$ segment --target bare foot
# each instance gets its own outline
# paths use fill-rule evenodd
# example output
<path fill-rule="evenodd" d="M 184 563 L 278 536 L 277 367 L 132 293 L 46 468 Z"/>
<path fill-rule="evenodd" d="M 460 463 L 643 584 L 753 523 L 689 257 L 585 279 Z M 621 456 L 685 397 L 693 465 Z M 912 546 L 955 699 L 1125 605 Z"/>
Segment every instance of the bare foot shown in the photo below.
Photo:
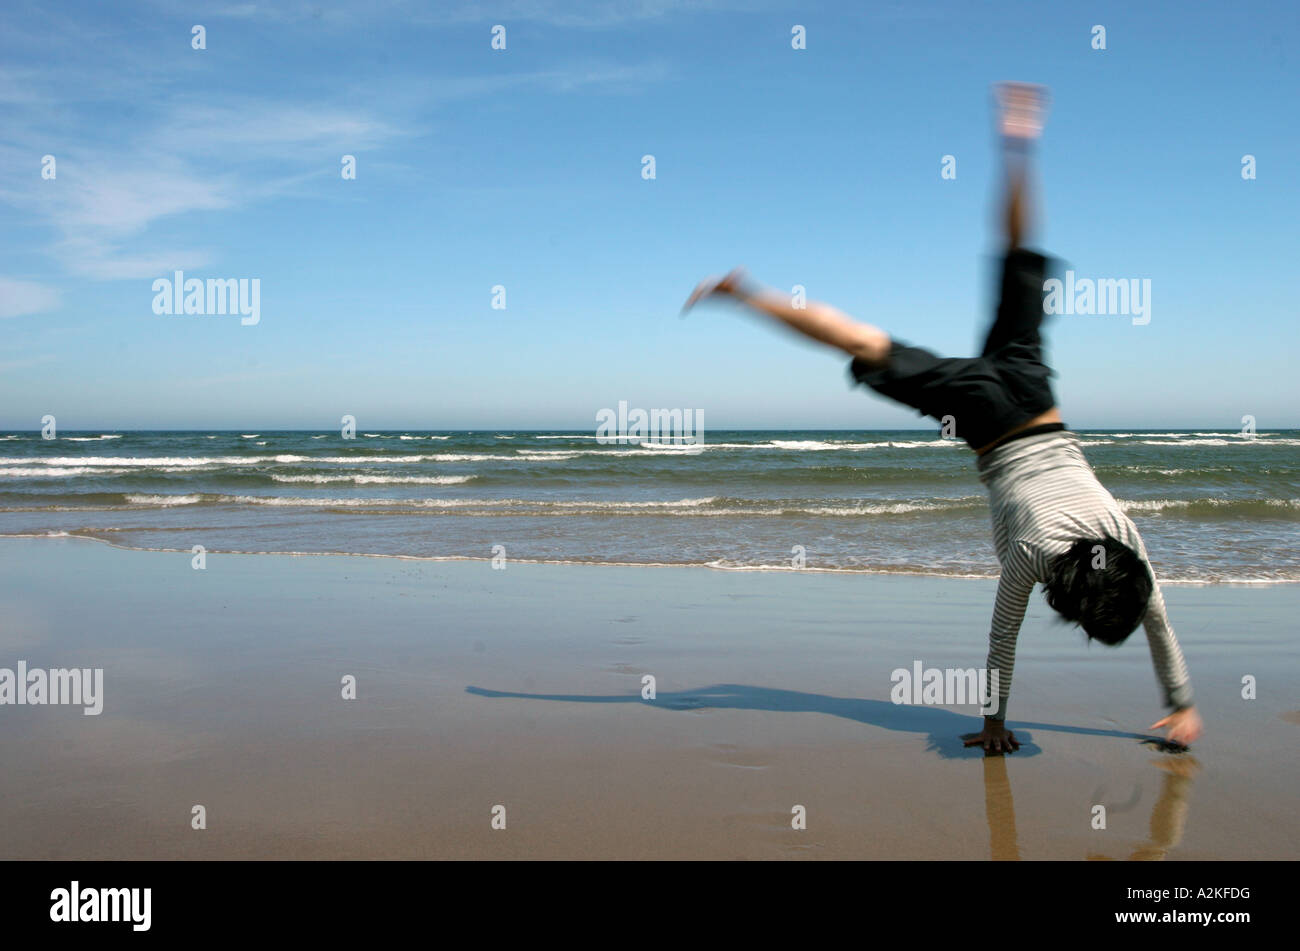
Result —
<path fill-rule="evenodd" d="M 999 130 L 1004 137 L 1025 140 L 1037 139 L 1041 134 L 1049 97 L 1047 87 L 1040 85 L 1015 82 L 995 83 L 994 91 L 997 98 Z"/>

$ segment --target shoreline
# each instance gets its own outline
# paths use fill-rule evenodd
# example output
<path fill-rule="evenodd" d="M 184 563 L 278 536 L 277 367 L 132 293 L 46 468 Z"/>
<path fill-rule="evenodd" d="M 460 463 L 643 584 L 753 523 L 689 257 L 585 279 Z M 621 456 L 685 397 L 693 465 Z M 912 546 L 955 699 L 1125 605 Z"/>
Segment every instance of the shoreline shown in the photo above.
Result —
<path fill-rule="evenodd" d="M 530 559 L 510 557 L 507 563 L 517 565 L 585 566 L 615 568 L 703 568 L 721 572 L 795 574 L 801 573 L 910 578 L 929 578 L 960 581 L 995 581 L 1001 576 L 997 573 L 984 575 L 945 573 L 922 569 L 911 570 L 804 566 L 800 568 L 778 565 L 721 565 L 714 562 L 627 562 L 548 559 Z M 205 554 L 266 556 L 382 559 L 434 563 L 452 563 L 456 562 L 491 563 L 494 556 L 416 555 L 393 553 L 325 551 L 259 551 L 205 548 Z M 0 539 L 71 539 L 99 543 L 115 550 L 175 554 L 192 554 L 192 550 L 125 545 L 94 535 L 59 531 L 40 533 L 0 533 Z M 1216 580 L 1155 578 L 1159 586 L 1216 587 L 1267 587 L 1300 584 L 1300 578 L 1218 579 Z"/>

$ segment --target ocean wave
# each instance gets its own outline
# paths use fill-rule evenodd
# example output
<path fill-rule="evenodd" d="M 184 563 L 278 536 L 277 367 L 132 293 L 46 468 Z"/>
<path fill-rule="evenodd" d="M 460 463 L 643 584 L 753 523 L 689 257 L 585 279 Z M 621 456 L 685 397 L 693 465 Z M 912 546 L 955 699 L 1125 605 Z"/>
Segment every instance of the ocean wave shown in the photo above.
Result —
<path fill-rule="evenodd" d="M 1115 439 L 1132 438 L 1179 438 L 1187 436 L 1224 436 L 1231 435 L 1231 433 L 1210 432 L 1206 433 L 1176 432 L 1106 432 L 1102 433 L 1082 433 L 1083 436 L 1100 435 Z"/>
<path fill-rule="evenodd" d="M 338 483 L 369 484 L 451 485 L 464 484 L 478 477 L 473 475 L 431 476 L 401 476 L 379 475 L 292 475 L 272 474 L 271 478 L 276 482 L 289 483 L 324 484 Z"/>
<path fill-rule="evenodd" d="M 681 443 L 648 441 L 642 437 L 622 437 L 630 441 L 623 443 L 607 443 L 613 450 L 627 445 L 635 438 L 638 448 L 660 448 L 672 451 L 732 449 L 746 450 L 815 451 L 830 451 L 839 450 L 856 451 L 887 448 L 947 448 L 965 445 L 959 440 L 940 439 L 902 440 L 883 439 L 878 441 L 828 440 L 786 440 L 774 439 L 757 442 L 718 442 Z M 534 435 L 534 439 L 596 440 L 614 438 L 588 434 L 552 435 Z"/>
<path fill-rule="evenodd" d="M 526 449 L 515 450 L 521 455 L 512 458 L 542 460 L 549 457 L 558 459 L 593 456 L 607 458 L 616 458 L 646 456 L 693 456 L 716 450 L 755 450 L 772 453 L 837 450 L 858 451 L 871 449 L 948 447 L 964 445 L 955 440 L 868 443 L 818 444 L 812 441 L 796 441 L 802 444 L 795 446 L 795 440 L 782 445 L 771 443 L 755 444 L 739 443 L 669 444 L 665 443 L 639 442 L 632 446 L 612 445 L 599 449 L 560 449 L 556 450 Z"/>
<path fill-rule="evenodd" d="M 936 439 L 930 440 L 916 440 L 868 442 L 829 441 L 815 440 L 772 440 L 766 444 L 756 444 L 752 448 L 774 448 L 784 450 L 813 451 L 822 451 L 845 450 L 854 451 L 885 448 L 948 448 L 965 445 L 960 440 Z"/>
<path fill-rule="evenodd" d="M 58 457 L 26 457 L 0 460 L 5 465 L 104 467 L 127 468 L 194 468 L 218 465 L 254 465 L 268 460 L 281 459 L 288 461 L 308 460 L 313 457 L 303 456 L 292 457 L 248 456 L 145 457 L 62 456 Z"/>
<path fill-rule="evenodd" d="M 1142 445 L 1178 447 L 1191 446 L 1218 446 L 1243 445 L 1288 446 L 1300 446 L 1300 439 L 1279 437 L 1267 438 L 1238 436 L 1223 438 L 1194 438 L 1166 441 L 1151 439 L 1138 440 Z"/>
<path fill-rule="evenodd" d="M 1226 474 L 1243 475 L 1240 467 L 1229 465 L 1207 466 L 1199 466 L 1191 468 L 1178 467 L 1170 468 L 1162 465 L 1146 464 L 1111 465 L 1100 464 L 1094 467 L 1098 473 L 1138 473 L 1147 474 L 1203 476 L 1215 474 Z M 1270 470 L 1261 468 L 1260 473 L 1269 474 Z"/>
<path fill-rule="evenodd" d="M 935 438 L 931 440 L 884 440 L 876 442 L 833 441 L 819 440 L 773 440 L 751 443 L 709 443 L 678 443 L 639 441 L 635 444 L 638 449 L 626 449 L 622 443 L 609 443 L 609 449 L 594 452 L 612 452 L 621 451 L 633 455 L 640 449 L 662 450 L 679 452 L 691 450 L 702 452 L 712 450 L 750 450 L 794 452 L 833 451 L 861 451 L 879 449 L 948 448 L 965 445 L 961 441 Z M 587 453 L 593 450 L 572 450 Z"/>
<path fill-rule="evenodd" d="M 708 505 L 716 500 L 712 497 L 666 501 L 607 501 L 498 499 L 433 499 L 367 498 L 314 498 L 282 496 L 212 495 L 203 497 L 218 502 L 276 506 L 335 508 L 398 507 L 423 508 L 484 508 L 493 509 L 516 508 L 542 511 L 551 510 L 586 509 L 597 511 L 653 509 L 673 510 Z"/>
<path fill-rule="evenodd" d="M 97 476 L 126 474 L 135 471 L 127 468 L 103 468 L 80 466 L 59 467 L 55 466 L 45 467 L 16 467 L 0 466 L 0 477 L 21 478 L 61 478 L 85 475 L 93 475 Z"/>
<path fill-rule="evenodd" d="M 86 442 L 118 439 L 122 438 L 120 434 L 107 434 L 91 437 L 61 437 L 70 442 L 79 442 L 86 441 Z"/>
<path fill-rule="evenodd" d="M 715 496 L 669 500 L 535 500 L 531 499 L 353 498 L 210 494 L 160 495 L 127 494 L 126 498 L 131 504 L 164 506 L 202 504 L 360 510 L 444 510 L 466 515 L 607 515 L 666 514 L 715 517 L 728 516 L 777 517 L 788 516 L 855 517 L 976 510 L 986 504 L 983 496 L 875 502 L 851 499 L 843 501 L 724 498 Z"/>
<path fill-rule="evenodd" d="M 1265 431 L 1259 431 L 1253 434 L 1248 434 L 1238 430 L 1229 431 L 1196 431 L 1174 432 L 1088 432 L 1078 433 L 1082 436 L 1103 436 L 1114 439 L 1175 439 L 1187 441 L 1197 437 L 1210 437 L 1231 439 L 1237 441 L 1250 441 L 1260 439 L 1277 439 L 1278 434 Z"/>
<path fill-rule="evenodd" d="M 25 457 L 0 460 L 0 465 L 111 467 L 132 468 L 197 468 L 215 466 L 246 466 L 272 463 L 284 465 L 304 463 L 355 464 L 386 464 L 434 461 L 473 461 L 477 459 L 515 460 L 516 456 L 492 456 L 481 454 L 436 454 L 317 456 L 298 454 L 277 454 L 246 456 L 139 457 L 73 456 L 47 457 Z M 534 461 L 543 461 L 548 457 L 537 457 Z"/>
<path fill-rule="evenodd" d="M 805 516 L 843 518 L 977 511 L 987 505 L 984 495 L 901 499 L 827 499 L 753 498 L 710 496 L 670 500 L 582 499 L 313 497 L 192 492 L 180 494 L 130 493 L 120 497 L 132 506 L 217 505 L 245 505 L 360 510 L 443 510 L 465 514 L 553 515 L 591 515 L 668 513 L 699 516 L 732 516 L 773 517 Z M 1300 514 L 1300 499 L 1228 499 L 1216 498 L 1119 500 L 1122 510 L 1135 515 L 1172 513 L 1228 517 L 1289 517 Z M 288 484 L 417 485 L 463 485 L 476 476 L 314 475 L 275 475 L 274 481 Z M 28 509 L 8 508 L 4 511 L 68 510 L 62 505 Z M 111 502 L 113 495 L 96 495 L 91 498 Z"/>
<path fill-rule="evenodd" d="M 611 459 L 697 455 L 709 449 L 753 449 L 771 451 L 815 451 L 833 449 L 851 450 L 893 448 L 953 447 L 961 444 L 950 440 L 881 443 L 822 443 L 815 441 L 775 441 L 770 444 L 747 444 L 683 445 L 641 443 L 634 446 L 613 446 L 585 449 L 540 449 L 518 448 L 508 453 L 485 451 L 462 451 L 398 454 L 381 450 L 364 450 L 348 455 L 314 455 L 303 453 L 281 453 L 273 455 L 121 456 L 29 456 L 0 459 L 0 466 L 63 466 L 138 468 L 201 468 L 221 466 L 292 465 L 301 464 L 387 464 L 485 462 L 563 462 L 584 457 Z M 254 444 L 262 447 L 267 442 L 263 440 Z"/>
<path fill-rule="evenodd" d="M 255 464 L 259 460 L 267 457 L 216 456 L 206 457 L 147 457 L 62 456 L 58 457 L 22 457 L 2 460 L 5 465 L 26 465 L 136 468 L 169 466 L 176 467 L 193 467 L 215 465 Z"/>
<path fill-rule="evenodd" d="M 566 461 L 584 454 L 580 451 L 548 451 L 544 452 L 517 450 L 518 455 L 507 455 L 488 453 L 443 453 L 431 454 L 422 458 L 428 461 L 448 463 L 489 461 L 508 462 L 533 462 Z"/>
<path fill-rule="evenodd" d="M 676 442 L 642 441 L 636 444 L 639 449 L 658 452 L 683 453 L 700 452 L 705 448 L 703 444 L 692 442 Z"/>
<path fill-rule="evenodd" d="M 1127 512 L 1158 513 L 1168 511 L 1182 511 L 1199 510 L 1207 512 L 1231 512 L 1236 515 L 1254 512 L 1266 513 L 1271 510 L 1285 511 L 1300 510 L 1300 499 L 1228 499 L 1208 498 L 1181 499 L 1117 500 L 1122 509 Z"/>

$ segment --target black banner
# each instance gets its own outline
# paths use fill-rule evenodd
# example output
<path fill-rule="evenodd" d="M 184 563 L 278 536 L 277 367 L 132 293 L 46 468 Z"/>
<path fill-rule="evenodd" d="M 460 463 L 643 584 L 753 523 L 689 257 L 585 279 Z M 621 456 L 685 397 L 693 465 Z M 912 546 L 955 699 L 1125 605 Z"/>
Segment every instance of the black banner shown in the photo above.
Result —
<path fill-rule="evenodd" d="M 402 935 L 422 926 L 482 925 L 495 939 L 515 928 L 539 938 L 559 925 L 571 937 L 585 934 L 634 942 L 720 928 L 733 935 L 766 934 L 772 926 L 816 929 L 843 924 L 852 934 L 909 936 L 921 942 L 985 934 L 993 927 L 1001 938 L 1103 934 L 1121 939 L 1128 932 L 1179 941 L 1198 931 L 1229 942 L 1251 928 L 1287 925 L 1280 906 L 1294 868 L 1290 863 L 901 863 L 307 862 L 10 862 L 4 868 L 6 883 L 1 901 L 7 934 L 75 935 L 77 940 L 268 935 L 319 937 Z M 693 931 L 665 930 L 679 922 Z"/>

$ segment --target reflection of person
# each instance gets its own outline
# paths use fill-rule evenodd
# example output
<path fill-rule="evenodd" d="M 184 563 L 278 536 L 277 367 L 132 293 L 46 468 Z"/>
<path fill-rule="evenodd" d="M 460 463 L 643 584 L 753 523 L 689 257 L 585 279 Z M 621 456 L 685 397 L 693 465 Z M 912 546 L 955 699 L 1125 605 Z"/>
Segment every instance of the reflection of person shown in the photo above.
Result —
<path fill-rule="evenodd" d="M 1170 851 L 1181 843 L 1189 810 L 1189 798 L 1192 779 L 1199 769 L 1199 762 L 1187 755 L 1161 756 L 1155 765 L 1164 771 L 1161 788 L 1150 817 L 1148 840 L 1136 848 L 1129 857 L 1129 861 L 1163 861 Z M 1110 858 L 1103 855 L 1091 855 L 1087 857 L 1096 860 Z"/>
<path fill-rule="evenodd" d="M 990 858 L 995 861 L 1020 861 L 1013 797 L 1005 757 L 987 755 L 984 759 L 984 780 L 986 817 L 990 835 Z"/>
<path fill-rule="evenodd" d="M 1165 771 L 1160 793 L 1153 807 L 1150 819 L 1148 841 L 1136 849 L 1129 857 L 1131 861 L 1157 861 L 1165 859 L 1170 851 L 1181 843 L 1189 810 L 1189 796 L 1192 779 L 1199 768 L 1197 761 L 1186 755 L 1160 757 L 1154 765 Z M 986 816 L 990 837 L 990 858 L 995 861 L 1020 861 L 1012 791 L 1004 757 L 986 756 L 984 760 L 984 783 Z M 1109 857 L 1095 854 L 1087 857 L 1095 860 Z"/>
<path fill-rule="evenodd" d="M 1165 771 L 1160 794 L 1151 814 L 1148 841 L 1133 852 L 1129 859 L 1146 861 L 1163 860 L 1171 849 L 1175 848 L 1181 843 L 1189 809 L 1189 795 L 1192 778 L 1199 767 L 1196 761 L 1187 756 L 1161 757 L 1157 765 Z"/>
<path fill-rule="evenodd" d="M 1018 633 L 1034 583 L 1042 583 L 1049 605 L 1068 621 L 1079 624 L 1090 638 L 1115 646 L 1124 641 L 1140 622 L 1145 627 L 1157 675 L 1172 713 L 1152 726 L 1167 728 L 1169 740 L 1185 744 L 1200 736 L 1201 722 L 1193 706 L 1190 678 L 1138 531 L 1096 477 L 1083 454 L 1077 436 L 1066 430 L 1052 392 L 1039 334 L 1046 257 L 1022 246 L 1027 221 L 1026 178 L 1030 144 L 1039 135 L 1045 97 L 1041 87 L 1007 83 L 1000 87 L 1000 121 L 1008 176 L 1005 221 L 1007 248 L 1003 263 L 1000 302 L 981 354 L 972 358 L 944 358 L 894 339 L 877 327 L 857 322 L 831 306 L 813 301 L 796 308 L 784 294 L 752 286 L 740 271 L 699 284 L 686 307 L 708 296 L 727 296 L 777 320 L 796 331 L 852 355 L 850 371 L 856 380 L 935 419 L 955 421 L 957 433 L 977 452 L 980 477 L 989 489 L 996 547 L 1002 570 L 991 629 L 988 668 L 999 672 L 999 703 L 980 734 L 966 742 L 994 753 L 1015 751 L 1020 745 L 1005 724 Z"/>

